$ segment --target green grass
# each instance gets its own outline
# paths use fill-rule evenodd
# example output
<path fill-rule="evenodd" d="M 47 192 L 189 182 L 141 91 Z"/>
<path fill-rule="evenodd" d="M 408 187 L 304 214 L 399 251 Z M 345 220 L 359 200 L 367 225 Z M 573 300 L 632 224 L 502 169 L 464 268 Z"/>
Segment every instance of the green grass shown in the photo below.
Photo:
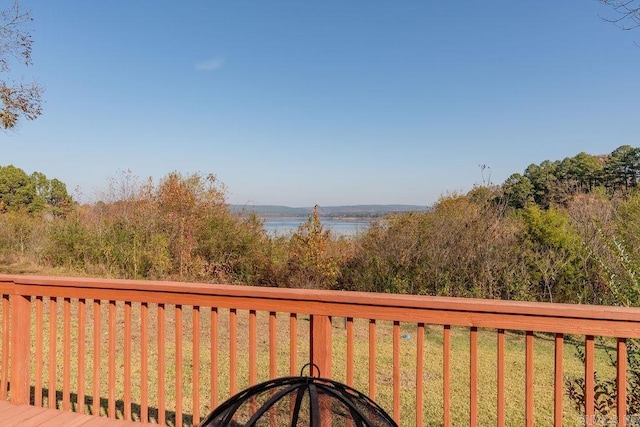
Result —
<path fill-rule="evenodd" d="M 200 372 L 193 372 L 192 331 L 192 307 L 184 307 L 183 332 L 183 393 L 182 413 L 185 424 L 191 424 L 192 404 L 191 379 L 197 374 L 200 379 L 200 417 L 205 416 L 211 409 L 210 350 L 210 318 L 208 309 L 201 309 L 200 318 L 201 324 Z M 442 425 L 442 362 L 443 342 L 442 325 L 425 327 L 424 354 L 424 426 Z M 525 337 L 523 333 L 506 331 L 505 359 L 506 415 L 508 425 L 519 426 L 524 425 Z M 451 415 L 453 426 L 469 425 L 469 329 L 453 327 L 451 331 Z M 496 425 L 496 383 L 497 335 L 495 330 L 478 330 L 479 408 L 479 425 Z M 554 340 L 550 335 L 536 334 L 534 354 L 535 374 L 535 425 L 553 425 Z M 409 336 L 400 340 L 401 368 L 401 426 L 415 425 L 416 324 L 401 323 L 401 333 Z M 392 413 L 392 353 L 393 345 L 392 322 L 377 322 L 376 349 L 376 400 L 387 412 Z M 173 306 L 167 306 L 165 357 L 167 361 L 166 382 L 167 419 L 173 424 L 175 420 L 176 385 L 175 338 L 175 311 Z M 369 353 L 368 319 L 355 319 L 354 360 L 354 387 L 368 395 Z M 219 403 L 229 397 L 229 311 L 223 308 L 219 312 L 219 370 L 218 385 Z M 153 419 L 157 417 L 158 356 L 156 307 L 153 303 L 150 307 L 149 332 L 149 404 Z M 61 391 L 64 355 L 62 351 L 62 303 L 58 303 L 57 321 L 56 384 L 48 384 L 48 304 L 45 304 L 43 386 Z M 248 312 L 239 310 L 237 345 L 238 391 L 249 386 L 248 371 Z M 116 336 L 116 393 L 118 412 L 122 417 L 124 386 L 124 325 L 123 304 L 118 302 Z M 333 321 L 333 379 L 346 383 L 346 332 L 341 318 Z M 134 403 L 140 404 L 140 335 L 139 304 L 133 303 L 132 330 L 132 393 Z M 85 330 L 85 409 L 88 413 L 92 400 L 93 335 L 92 301 L 88 301 Z M 268 313 L 258 313 L 257 382 L 269 379 Z M 277 376 L 289 376 L 289 315 L 281 313 L 277 321 Z M 108 397 L 108 314 L 107 303 L 101 305 L 101 399 Z M 583 337 L 567 337 L 564 349 L 564 373 L 566 377 L 583 377 L 584 364 L 576 355 L 576 346 L 582 346 Z M 70 376 L 73 394 L 78 380 L 77 305 L 73 300 L 71 333 L 72 339 Z M 297 374 L 308 358 L 308 317 L 301 314 L 298 318 L 298 365 L 294 370 Z M 604 346 L 614 342 L 604 341 L 596 350 L 596 367 L 600 378 L 611 378 L 616 374 L 609 364 Z M 573 405 L 565 396 L 563 425 L 580 425 L 580 415 L 573 409 Z M 102 413 L 106 413 L 107 401 L 101 400 Z M 62 395 L 58 392 L 57 399 L 60 407 Z M 139 408 L 134 406 L 134 420 Z M 35 373 L 35 359 L 31 365 Z"/>

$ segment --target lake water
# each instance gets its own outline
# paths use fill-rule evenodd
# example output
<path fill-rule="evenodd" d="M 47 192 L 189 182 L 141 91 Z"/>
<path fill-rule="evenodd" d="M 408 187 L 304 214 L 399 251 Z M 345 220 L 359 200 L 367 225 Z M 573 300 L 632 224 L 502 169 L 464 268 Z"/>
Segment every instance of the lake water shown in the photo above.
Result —
<path fill-rule="evenodd" d="M 341 220 L 321 220 L 322 225 L 324 230 L 330 230 L 333 236 L 353 236 L 359 233 L 366 231 L 369 226 L 370 222 L 361 220 L 357 221 Z M 287 236 L 297 231 L 298 227 L 302 224 L 307 223 L 307 218 L 290 218 L 264 219 L 264 227 L 267 232 L 272 235 L 283 236 Z"/>

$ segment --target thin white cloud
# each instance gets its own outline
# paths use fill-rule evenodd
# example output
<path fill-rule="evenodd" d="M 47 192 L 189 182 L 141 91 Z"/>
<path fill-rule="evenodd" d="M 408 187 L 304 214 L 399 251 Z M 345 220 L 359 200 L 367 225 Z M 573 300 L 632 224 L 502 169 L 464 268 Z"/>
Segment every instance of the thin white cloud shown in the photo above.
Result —
<path fill-rule="evenodd" d="M 195 65 L 195 69 L 198 71 L 211 71 L 219 69 L 223 66 L 224 62 L 224 58 L 220 57 L 216 57 L 206 61 L 200 62 Z"/>

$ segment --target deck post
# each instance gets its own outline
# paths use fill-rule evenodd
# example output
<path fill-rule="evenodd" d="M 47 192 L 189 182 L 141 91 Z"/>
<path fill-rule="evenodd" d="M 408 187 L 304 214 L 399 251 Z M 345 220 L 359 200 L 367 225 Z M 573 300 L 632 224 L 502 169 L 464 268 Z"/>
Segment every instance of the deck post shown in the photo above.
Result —
<path fill-rule="evenodd" d="M 310 361 L 312 365 L 310 368 L 311 376 L 317 375 L 324 378 L 331 378 L 332 358 L 332 324 L 330 316 L 322 315 L 310 315 Z M 319 396 L 320 427 L 332 427 L 332 418 L 331 403 L 327 396 Z M 317 366 L 319 372 L 316 371 L 313 365 Z"/>
<path fill-rule="evenodd" d="M 332 354 L 332 325 L 330 316 L 322 315 L 310 315 L 310 362 L 317 366 L 320 372 L 317 373 L 313 367 L 311 369 L 311 377 L 317 374 L 321 377 L 327 378 L 331 378 Z"/>
<path fill-rule="evenodd" d="M 10 400 L 12 404 L 17 405 L 30 404 L 30 366 L 31 361 L 30 352 L 30 297 L 15 294 L 11 296 L 11 332 L 12 336 L 10 388 Z"/>

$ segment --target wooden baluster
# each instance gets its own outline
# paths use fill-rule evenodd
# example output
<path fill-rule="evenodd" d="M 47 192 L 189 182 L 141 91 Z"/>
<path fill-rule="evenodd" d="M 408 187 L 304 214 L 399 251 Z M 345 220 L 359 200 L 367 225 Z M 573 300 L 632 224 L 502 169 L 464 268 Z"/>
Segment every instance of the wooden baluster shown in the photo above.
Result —
<path fill-rule="evenodd" d="M 43 297 L 39 295 L 36 299 L 36 317 L 35 332 L 36 336 L 35 349 L 35 397 L 34 402 L 35 406 L 41 407 L 43 403 L 42 375 L 43 371 L 43 330 L 44 326 L 43 321 Z"/>
<path fill-rule="evenodd" d="M 443 424 L 445 427 L 449 427 L 451 423 L 450 404 L 450 341 L 451 325 L 444 325 L 443 328 Z"/>
<path fill-rule="evenodd" d="M 210 407 L 213 409 L 217 407 L 218 397 L 218 309 L 212 306 L 210 314 L 210 363 L 211 397 Z"/>
<path fill-rule="evenodd" d="M 149 421 L 149 416 L 148 405 L 149 395 L 148 391 L 149 387 L 149 368 L 148 347 L 149 343 L 148 310 L 148 302 L 142 302 L 140 307 L 141 323 L 141 340 L 140 344 L 141 358 L 141 363 L 140 367 L 141 375 L 141 394 L 140 411 L 141 422 L 146 423 Z"/>
<path fill-rule="evenodd" d="M 393 378 L 393 416 L 396 423 L 400 424 L 400 382 L 401 378 L 400 373 L 400 321 L 393 321 L 393 333 L 392 331 L 393 338 L 393 360 L 392 364 Z"/>
<path fill-rule="evenodd" d="M 369 322 L 369 397 L 373 400 L 375 400 L 376 392 L 376 323 L 375 319 L 370 319 Z"/>
<path fill-rule="evenodd" d="M 269 315 L 269 374 L 271 380 L 277 376 L 277 346 L 276 323 L 276 312 L 270 312 Z M 273 407 L 269 410 L 270 424 L 271 427 L 277 427 L 277 413 Z"/>
<path fill-rule="evenodd" d="M 82 298 L 78 300 L 77 314 L 78 330 L 77 337 L 78 335 L 78 348 L 77 369 L 78 373 L 77 378 L 77 389 L 76 412 L 85 413 L 85 349 L 86 345 L 85 341 L 86 337 L 86 301 Z"/>
<path fill-rule="evenodd" d="M 617 397 L 617 426 L 622 427 L 627 427 L 627 417 L 626 419 L 627 411 L 627 393 L 626 386 L 627 382 L 626 378 L 627 372 L 627 343 L 625 338 L 617 338 L 617 373 L 616 377 Z"/>
<path fill-rule="evenodd" d="M 192 336 L 192 376 L 193 380 L 192 387 L 192 406 L 193 424 L 196 425 L 200 423 L 200 344 L 200 307 L 194 306 L 192 310 L 192 325 L 193 329 Z"/>
<path fill-rule="evenodd" d="M 92 365 L 93 373 L 93 388 L 92 407 L 93 415 L 100 416 L 101 411 L 100 398 L 100 378 L 101 364 L 100 360 L 101 350 L 101 300 L 94 300 L 93 305 L 93 367 Z"/>
<path fill-rule="evenodd" d="M 424 341 L 425 327 L 424 323 L 418 323 L 416 334 L 417 339 L 416 340 L 416 427 L 422 427 L 423 425 L 424 413 L 423 415 L 424 395 Z"/>
<path fill-rule="evenodd" d="M 504 329 L 498 329 L 497 336 L 497 425 L 500 427 L 504 427 L 505 423 L 505 368 L 504 364 L 505 350 L 505 333 Z"/>
<path fill-rule="evenodd" d="M 54 297 L 50 297 L 49 300 L 49 368 L 48 366 L 49 374 L 48 404 L 50 408 L 57 409 L 57 396 L 56 398 L 57 380 L 56 376 L 57 368 L 57 299 Z"/>
<path fill-rule="evenodd" d="M 554 375 L 554 424 L 560 427 L 563 423 L 563 392 L 564 388 L 563 367 L 563 342 L 564 344 L 563 334 L 559 333 L 555 335 L 555 352 Z"/>
<path fill-rule="evenodd" d="M 116 329 L 116 300 L 110 300 L 108 304 L 108 368 L 108 388 L 109 386 L 108 395 L 109 396 L 108 403 L 108 418 L 116 418 Z"/>
<path fill-rule="evenodd" d="M 9 295 L 3 294 L 2 297 L 2 365 L 0 368 L 1 372 L 0 379 L 0 399 L 5 400 L 7 399 L 7 392 L 9 380 L 9 370 L 10 334 L 10 300 Z"/>
<path fill-rule="evenodd" d="M 237 392 L 237 309 L 230 309 L 229 332 L 229 373 L 230 395 L 234 396 Z"/>
<path fill-rule="evenodd" d="M 256 384 L 257 356 L 257 342 L 256 319 L 256 310 L 250 310 L 249 313 L 249 380 L 249 385 L 251 386 Z"/>
<path fill-rule="evenodd" d="M 298 374 L 298 363 L 297 359 L 298 353 L 297 346 L 298 348 L 297 337 L 298 332 L 297 329 L 297 313 L 290 313 L 290 321 L 289 330 L 290 342 L 289 346 L 290 356 L 290 368 L 289 372 L 291 376 Z"/>
<path fill-rule="evenodd" d="M 131 375 L 132 371 L 131 367 L 132 337 L 132 304 L 129 300 L 124 303 L 124 400 L 124 416 L 125 420 L 130 421 L 132 418 L 132 411 L 131 406 L 132 402 L 131 391 Z"/>
<path fill-rule="evenodd" d="M 276 378 L 277 376 L 277 341 L 276 322 L 277 318 L 276 316 L 276 312 L 270 312 L 269 315 L 269 374 L 271 379 Z"/>
<path fill-rule="evenodd" d="M 470 330 L 470 427 L 476 427 L 478 423 L 478 360 L 477 337 L 477 327 L 471 327 Z"/>
<path fill-rule="evenodd" d="M 534 336 L 532 331 L 527 331 L 525 340 L 526 344 L 525 367 L 525 373 L 526 377 L 525 386 L 525 419 L 527 427 L 534 427 L 534 351 Z"/>
<path fill-rule="evenodd" d="M 176 404 L 175 411 L 175 419 L 176 427 L 181 427 L 183 422 L 182 417 L 182 408 L 183 404 L 182 400 L 183 394 L 182 384 L 183 374 L 183 330 L 182 332 L 183 324 L 183 320 L 182 305 L 175 305 L 175 346 L 176 350 L 175 357 L 176 366 L 175 377 Z"/>
<path fill-rule="evenodd" d="M 70 392 L 71 358 L 71 341 L 70 337 L 71 333 L 71 310 L 70 308 L 71 302 L 69 298 L 64 298 L 63 303 L 63 380 L 62 409 L 68 412 L 71 408 Z"/>
<path fill-rule="evenodd" d="M 585 338 L 585 415 L 587 422 L 593 423 L 595 413 L 594 400 L 594 374 L 595 370 L 594 363 L 594 336 L 588 334 Z"/>
<path fill-rule="evenodd" d="M 157 308 L 158 346 L 158 424 L 164 425 L 166 418 L 166 406 L 165 383 L 166 379 L 165 356 L 165 344 L 166 324 L 165 317 L 166 315 L 165 304 L 158 304 Z"/>
<path fill-rule="evenodd" d="M 349 317 L 346 320 L 347 349 L 347 358 L 346 377 L 348 386 L 353 387 L 354 385 L 354 323 L 353 318 Z"/>

